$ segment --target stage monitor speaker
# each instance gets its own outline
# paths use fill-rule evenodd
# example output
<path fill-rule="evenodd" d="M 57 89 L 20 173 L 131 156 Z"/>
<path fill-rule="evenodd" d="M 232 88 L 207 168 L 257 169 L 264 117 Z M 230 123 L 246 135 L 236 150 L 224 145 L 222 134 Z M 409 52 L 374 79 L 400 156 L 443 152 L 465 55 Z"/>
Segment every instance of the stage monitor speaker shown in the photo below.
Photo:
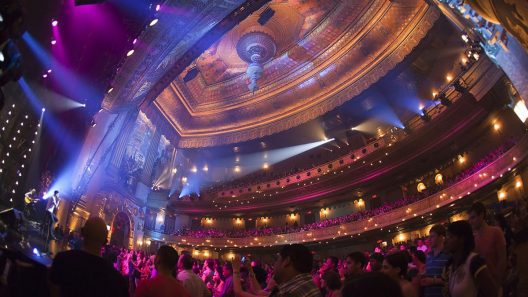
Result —
<path fill-rule="evenodd" d="M 84 5 L 97 4 L 105 2 L 107 0 L 75 0 L 75 5 L 77 6 Z"/>

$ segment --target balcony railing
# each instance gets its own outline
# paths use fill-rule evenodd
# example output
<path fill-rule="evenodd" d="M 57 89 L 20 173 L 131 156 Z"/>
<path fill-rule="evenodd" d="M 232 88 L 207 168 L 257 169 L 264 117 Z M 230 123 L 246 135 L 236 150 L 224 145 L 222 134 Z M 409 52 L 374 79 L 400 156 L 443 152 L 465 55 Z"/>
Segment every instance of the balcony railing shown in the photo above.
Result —
<path fill-rule="evenodd" d="M 146 236 L 150 236 L 154 239 L 163 240 L 178 244 L 211 247 L 241 247 L 268 246 L 326 240 L 349 236 L 355 236 L 361 233 L 390 226 L 415 217 L 423 215 L 454 202 L 467 196 L 490 183 L 499 176 L 509 171 L 525 158 L 528 153 L 528 137 L 523 137 L 518 143 L 501 156 L 480 170 L 455 184 L 439 192 L 418 201 L 370 218 L 319 229 L 276 235 L 239 238 L 196 238 L 188 236 L 174 236 L 146 230 Z"/>

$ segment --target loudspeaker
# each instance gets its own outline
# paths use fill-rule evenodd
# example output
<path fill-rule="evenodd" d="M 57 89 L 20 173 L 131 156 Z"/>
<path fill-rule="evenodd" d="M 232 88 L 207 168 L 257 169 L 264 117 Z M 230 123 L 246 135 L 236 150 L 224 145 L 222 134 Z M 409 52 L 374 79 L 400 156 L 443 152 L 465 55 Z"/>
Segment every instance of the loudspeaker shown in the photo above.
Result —
<path fill-rule="evenodd" d="M 77 6 L 84 5 L 97 4 L 105 2 L 105 0 L 75 0 L 75 5 Z"/>

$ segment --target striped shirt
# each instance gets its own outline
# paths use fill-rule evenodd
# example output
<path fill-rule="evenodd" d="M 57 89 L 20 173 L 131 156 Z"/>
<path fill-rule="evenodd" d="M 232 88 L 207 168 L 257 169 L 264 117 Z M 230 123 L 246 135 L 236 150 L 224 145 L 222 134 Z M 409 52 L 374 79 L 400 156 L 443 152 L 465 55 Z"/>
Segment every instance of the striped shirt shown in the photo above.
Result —
<path fill-rule="evenodd" d="M 435 277 L 440 278 L 442 274 L 444 268 L 450 258 L 450 256 L 443 251 L 442 251 L 435 256 L 433 250 L 427 254 L 426 263 L 426 268 L 425 273 L 427 277 Z M 428 286 L 424 288 L 424 297 L 442 297 L 443 295 L 442 291 L 444 286 Z"/>
<path fill-rule="evenodd" d="M 321 297 L 320 291 L 315 285 L 310 274 L 304 273 L 296 276 L 287 282 L 279 285 L 276 289 L 274 289 L 270 295 L 270 297 Z"/>

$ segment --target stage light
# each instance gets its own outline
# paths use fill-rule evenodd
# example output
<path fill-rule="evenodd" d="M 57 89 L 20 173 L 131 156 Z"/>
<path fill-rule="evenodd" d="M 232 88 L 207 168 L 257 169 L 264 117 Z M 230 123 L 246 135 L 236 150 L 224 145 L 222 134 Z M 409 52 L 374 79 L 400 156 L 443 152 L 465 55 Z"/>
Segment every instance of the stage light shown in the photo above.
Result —
<path fill-rule="evenodd" d="M 110 88 L 109 88 L 107 92 L 108 94 L 112 92 L 113 91 L 113 87 L 112 87 Z"/>
<path fill-rule="evenodd" d="M 84 103 L 80 105 L 82 106 L 81 107 L 85 108 L 86 106 L 86 104 Z"/>
<path fill-rule="evenodd" d="M 51 45 L 54 45 L 58 42 L 56 40 L 51 40 Z"/>
<path fill-rule="evenodd" d="M 149 26 L 151 26 L 151 27 L 157 24 L 158 23 L 158 19 L 154 19 L 150 22 Z"/>
<path fill-rule="evenodd" d="M 442 93 L 436 98 L 437 102 L 438 100 L 442 105 L 447 106 L 451 105 L 451 101 L 448 99 L 444 93 Z"/>
<path fill-rule="evenodd" d="M 518 189 L 522 187 L 522 181 L 518 180 L 515 185 L 515 189 L 516 188 Z"/>
<path fill-rule="evenodd" d="M 133 49 L 127 52 L 127 57 L 129 57 L 134 54 L 134 50 Z"/>
<path fill-rule="evenodd" d="M 421 113 L 420 117 L 423 121 L 427 122 L 431 120 L 430 116 L 427 114 L 427 110 L 424 108 L 421 109 Z"/>
<path fill-rule="evenodd" d="M 42 112 L 45 112 L 47 110 L 44 108 L 42 108 Z"/>
<path fill-rule="evenodd" d="M 269 167 L 268 163 L 264 163 L 262 167 L 264 169 L 268 169 Z"/>
<path fill-rule="evenodd" d="M 52 71 L 53 70 L 49 69 L 48 68 L 47 73 L 51 73 Z"/>
<path fill-rule="evenodd" d="M 528 118 L 528 109 L 525 104 L 523 100 L 521 99 L 515 104 L 513 109 L 515 113 L 518 117 L 524 124 Z"/>
<path fill-rule="evenodd" d="M 464 32 L 461 36 L 462 40 L 466 43 L 470 42 L 469 41 L 469 36 L 465 33 Z"/>
<path fill-rule="evenodd" d="M 0 51 L 0 62 L 4 62 L 5 60 L 4 54 Z"/>
<path fill-rule="evenodd" d="M 206 172 L 208 171 L 208 166 L 206 165 L 205 164 L 202 170 Z"/>
<path fill-rule="evenodd" d="M 43 74 L 42 76 L 43 78 L 47 78 L 49 76 L 47 74 Z"/>
<path fill-rule="evenodd" d="M 449 83 L 453 78 L 452 75 L 448 74 L 446 75 L 446 79 Z"/>
<path fill-rule="evenodd" d="M 465 163 L 466 159 L 464 156 L 460 155 L 459 154 L 458 161 L 461 165 L 462 164 Z"/>
<path fill-rule="evenodd" d="M 136 44 L 138 39 L 136 38 L 135 38 L 132 43 L 134 46 Z"/>
<path fill-rule="evenodd" d="M 426 187 L 424 183 L 422 182 L 420 182 L 417 186 L 417 191 L 420 193 L 426 189 Z"/>
<path fill-rule="evenodd" d="M 155 11 L 160 11 L 161 7 L 161 6 L 159 3 L 157 6 L 156 4 Z"/>
<path fill-rule="evenodd" d="M 58 26 L 58 21 L 56 20 L 52 20 L 51 25 L 54 27 Z"/>
<path fill-rule="evenodd" d="M 191 169 L 192 172 L 195 173 L 197 172 L 197 167 L 195 166 L 194 165 Z"/>

